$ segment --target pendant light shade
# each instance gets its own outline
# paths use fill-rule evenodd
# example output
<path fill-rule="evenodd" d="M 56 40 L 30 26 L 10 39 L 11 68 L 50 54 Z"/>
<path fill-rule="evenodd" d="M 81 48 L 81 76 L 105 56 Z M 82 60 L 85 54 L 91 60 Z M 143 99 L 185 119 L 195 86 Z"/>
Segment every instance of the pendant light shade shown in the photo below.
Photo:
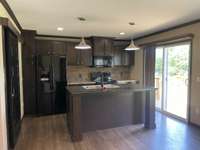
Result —
<path fill-rule="evenodd" d="M 80 49 L 83 50 L 87 49 L 91 49 L 91 46 L 86 43 L 84 39 L 85 38 L 82 38 L 79 44 L 75 46 L 76 49 Z"/>
<path fill-rule="evenodd" d="M 135 45 L 133 40 L 131 40 L 131 42 L 129 46 L 124 49 L 127 51 L 133 51 L 141 49 Z"/>

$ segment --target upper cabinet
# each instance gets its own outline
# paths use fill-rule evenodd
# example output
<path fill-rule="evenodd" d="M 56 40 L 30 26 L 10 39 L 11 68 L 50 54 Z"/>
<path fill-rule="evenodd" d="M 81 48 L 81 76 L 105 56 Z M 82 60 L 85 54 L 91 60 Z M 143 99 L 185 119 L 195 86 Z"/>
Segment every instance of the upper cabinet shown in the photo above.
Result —
<path fill-rule="evenodd" d="M 52 54 L 50 55 L 66 56 L 67 52 L 66 43 L 62 41 L 45 40 L 36 40 L 36 44 L 37 54 L 40 55 L 48 55 Z"/>
<path fill-rule="evenodd" d="M 66 43 L 67 47 L 67 64 L 70 65 L 79 65 L 80 64 L 79 59 L 79 55 L 80 57 L 79 51 L 75 49 L 75 45 L 79 44 L 75 42 L 68 42 Z"/>
<path fill-rule="evenodd" d="M 93 37 L 90 39 L 86 39 L 86 43 L 92 46 L 92 49 L 85 50 L 81 50 L 75 49 L 75 45 L 79 44 L 79 41 L 63 41 L 43 40 L 36 40 L 36 44 L 37 54 L 40 55 L 50 55 L 66 56 L 68 65 L 73 65 L 78 66 L 82 65 L 83 66 L 92 66 L 93 56 L 112 56 L 113 65 L 116 66 L 129 66 L 134 65 L 134 51 L 124 51 L 125 47 L 129 45 L 129 41 L 115 41 L 111 38 Z"/>
<path fill-rule="evenodd" d="M 114 66 L 130 66 L 134 65 L 134 51 L 127 51 L 123 50 L 129 45 L 129 42 L 125 41 L 115 41 L 113 45 L 113 50 L 114 48 L 113 54 L 114 54 L 113 58 L 113 62 Z"/>
<path fill-rule="evenodd" d="M 53 50 L 53 46 L 52 41 L 46 40 L 36 40 L 36 51 L 38 55 L 47 55 L 52 54 Z"/>
<path fill-rule="evenodd" d="M 67 42 L 67 59 L 68 65 L 76 65 L 91 66 L 92 64 L 92 51 L 91 49 L 85 50 L 81 50 L 75 49 L 75 46 L 79 43 L 77 42 Z M 89 44 L 92 44 L 88 41 L 85 41 Z"/>
<path fill-rule="evenodd" d="M 53 54 L 56 55 L 62 56 L 66 56 L 67 52 L 67 47 L 65 42 L 61 41 L 52 41 L 53 47 Z"/>
<path fill-rule="evenodd" d="M 109 38 L 95 37 L 92 38 L 93 50 L 93 55 L 96 56 L 113 56 L 113 39 Z"/>

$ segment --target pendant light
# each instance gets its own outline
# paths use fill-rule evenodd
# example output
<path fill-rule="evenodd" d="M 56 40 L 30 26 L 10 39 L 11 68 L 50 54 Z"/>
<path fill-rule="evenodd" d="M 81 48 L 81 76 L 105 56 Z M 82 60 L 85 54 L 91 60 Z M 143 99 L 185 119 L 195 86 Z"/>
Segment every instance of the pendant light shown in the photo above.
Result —
<path fill-rule="evenodd" d="M 82 38 L 79 44 L 74 47 L 77 49 L 86 50 L 87 49 L 91 49 L 91 46 L 86 43 L 84 38 L 82 36 Z"/>
<path fill-rule="evenodd" d="M 91 49 L 91 46 L 86 43 L 84 37 L 82 37 L 80 43 L 74 47 L 76 48 L 74 49 L 86 50 L 87 49 Z M 77 19 L 81 22 L 85 22 L 87 20 L 83 17 L 78 17 Z"/>
<path fill-rule="evenodd" d="M 124 49 L 127 51 L 135 51 L 141 49 L 135 45 L 133 40 L 131 40 L 131 42 L 129 46 Z"/>

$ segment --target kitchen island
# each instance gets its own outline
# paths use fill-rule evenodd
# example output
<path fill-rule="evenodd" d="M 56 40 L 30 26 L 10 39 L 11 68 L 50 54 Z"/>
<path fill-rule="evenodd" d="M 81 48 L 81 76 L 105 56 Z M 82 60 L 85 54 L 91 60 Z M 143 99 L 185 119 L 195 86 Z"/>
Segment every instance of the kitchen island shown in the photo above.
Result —
<path fill-rule="evenodd" d="M 90 131 L 98 130 L 123 126 L 134 124 L 144 124 L 145 128 L 151 129 L 155 128 L 155 88 L 145 88 L 135 84 L 133 85 L 114 85 L 106 86 L 110 88 L 101 89 L 97 86 L 96 88 L 85 87 L 81 86 L 70 86 L 66 87 L 68 97 L 67 98 L 67 102 L 69 105 L 67 119 L 68 125 L 72 140 L 76 142 L 82 140 L 82 133 Z"/>

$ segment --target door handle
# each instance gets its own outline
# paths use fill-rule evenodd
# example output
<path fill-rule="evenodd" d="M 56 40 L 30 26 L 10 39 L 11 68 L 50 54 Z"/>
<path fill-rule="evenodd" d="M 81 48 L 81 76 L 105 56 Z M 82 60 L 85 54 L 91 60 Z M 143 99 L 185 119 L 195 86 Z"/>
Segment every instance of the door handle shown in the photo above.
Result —
<path fill-rule="evenodd" d="M 14 81 L 14 70 L 12 68 L 11 81 L 11 86 L 10 84 L 11 88 L 10 86 L 11 90 L 11 97 L 13 98 L 15 95 L 15 90 L 13 86 L 13 81 L 14 83 L 13 79 Z"/>

